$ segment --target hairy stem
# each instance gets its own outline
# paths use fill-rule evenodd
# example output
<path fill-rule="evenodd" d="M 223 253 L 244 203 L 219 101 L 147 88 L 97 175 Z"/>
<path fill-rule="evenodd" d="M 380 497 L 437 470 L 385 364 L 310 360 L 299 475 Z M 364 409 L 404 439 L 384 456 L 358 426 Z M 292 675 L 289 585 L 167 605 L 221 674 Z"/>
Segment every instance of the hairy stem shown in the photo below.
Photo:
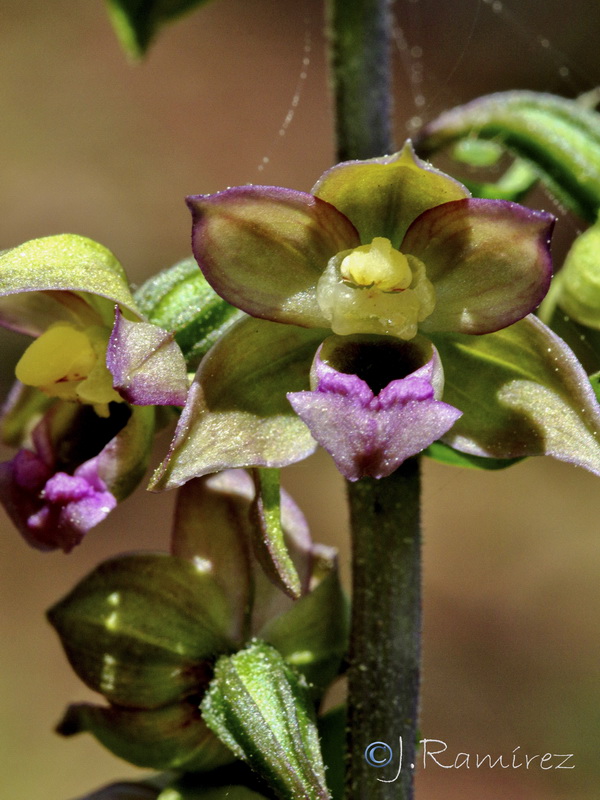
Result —
<path fill-rule="evenodd" d="M 418 458 L 411 458 L 386 480 L 363 479 L 348 486 L 353 546 L 353 603 L 349 679 L 349 747 L 346 797 L 350 800 L 409 800 L 413 797 L 413 780 L 418 710 L 421 618 L 420 578 L 420 475 Z M 385 766 L 375 766 L 389 759 Z M 375 743 L 381 744 L 374 749 L 369 747 Z"/>
<path fill-rule="evenodd" d="M 390 12 L 391 0 L 327 0 L 330 65 L 335 101 L 336 136 L 338 160 L 363 159 L 394 152 L 391 113 L 392 105 L 390 32 L 391 28 Z"/>

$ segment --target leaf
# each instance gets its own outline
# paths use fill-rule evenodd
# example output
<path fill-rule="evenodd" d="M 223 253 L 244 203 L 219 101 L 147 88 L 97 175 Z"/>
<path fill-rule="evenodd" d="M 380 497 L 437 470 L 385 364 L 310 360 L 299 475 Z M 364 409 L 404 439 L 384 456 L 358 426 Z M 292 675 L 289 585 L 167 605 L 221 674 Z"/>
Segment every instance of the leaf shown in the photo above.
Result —
<path fill-rule="evenodd" d="M 114 28 L 124 50 L 133 58 L 140 58 L 145 54 L 152 40 L 163 26 L 196 7 L 204 4 L 208 0 L 107 0 L 109 14 Z"/>
<path fill-rule="evenodd" d="M 255 524 L 252 529 L 254 554 L 272 582 L 292 598 L 297 599 L 301 594 L 301 585 L 299 577 L 286 545 L 281 517 L 281 499 L 279 469 L 255 469 L 253 472 L 256 491 L 255 499 L 252 507 Z"/>
<path fill-rule="evenodd" d="M 576 464 L 600 475 L 600 408 L 586 374 L 572 352 L 561 339 L 535 317 L 531 315 L 501 331 L 481 336 L 469 336 L 457 334 L 432 337 L 440 353 L 446 376 L 444 400 L 461 409 L 463 414 L 443 440 L 453 448 L 473 455 L 497 458 L 516 458 L 524 456 L 547 455 Z"/>
<path fill-rule="evenodd" d="M 136 302 L 147 319 L 160 327 L 175 333 L 175 339 L 191 367 L 197 367 L 201 359 L 211 347 L 235 321 L 245 316 L 244 312 L 232 306 L 216 294 L 204 277 L 195 259 L 190 257 L 146 281 L 135 293 Z"/>
<path fill-rule="evenodd" d="M 276 650 L 265 644 L 256 642 L 232 656 L 223 656 L 217 663 L 213 680 L 202 704 L 203 716 L 208 725 L 237 756 L 247 762 L 271 787 L 279 796 L 293 800 L 324 800 L 330 797 L 325 782 L 324 769 L 312 707 L 306 691 L 295 674 Z"/>
<path fill-rule="evenodd" d="M 313 452 L 316 445 L 304 423 L 295 415 L 286 397 L 287 392 L 308 389 L 309 372 L 315 350 L 327 333 L 319 329 L 306 329 L 246 317 L 234 325 L 210 351 L 203 360 L 192 385 L 167 457 L 155 473 L 150 486 L 153 491 L 174 488 L 195 477 L 233 467 L 259 466 L 280 467 L 301 460 Z"/>
<path fill-rule="evenodd" d="M 419 153 L 427 157 L 441 148 L 465 138 L 476 136 L 496 142 L 535 168 L 541 179 L 562 202 L 585 219 L 594 223 L 600 206 L 600 116 L 577 101 L 546 94 L 524 91 L 512 91 L 489 95 L 448 111 L 426 126 L 421 132 L 415 144 Z"/>
<path fill-rule="evenodd" d="M 103 694 L 112 702 L 135 708 L 156 708 L 197 692 L 210 678 L 210 665 L 206 662 L 218 654 L 229 650 L 231 645 L 225 633 L 228 627 L 227 608 L 221 592 L 209 574 L 203 573 L 191 562 L 160 554 L 139 554 L 118 557 L 104 562 L 79 583 L 68 595 L 48 612 L 49 620 L 57 631 L 70 662 L 78 676 L 91 688 Z"/>

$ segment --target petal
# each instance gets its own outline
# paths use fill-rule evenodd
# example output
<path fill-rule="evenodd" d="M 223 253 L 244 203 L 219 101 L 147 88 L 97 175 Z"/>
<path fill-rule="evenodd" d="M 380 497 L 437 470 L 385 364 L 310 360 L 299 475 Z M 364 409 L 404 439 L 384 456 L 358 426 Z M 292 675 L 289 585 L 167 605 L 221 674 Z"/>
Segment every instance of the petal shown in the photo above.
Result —
<path fill-rule="evenodd" d="M 11 295 L 26 292 L 59 290 L 84 293 L 87 301 L 104 317 L 108 324 L 112 324 L 112 307 L 117 303 L 131 310 L 135 315 L 139 313 L 129 288 L 125 273 L 116 258 L 103 246 L 87 238 L 75 235 L 66 234 L 33 240 L 0 253 L 0 295 Z"/>
<path fill-rule="evenodd" d="M 350 220 L 359 232 L 362 243 L 369 244 L 376 236 L 387 237 L 397 249 L 408 227 L 423 211 L 446 202 L 469 197 L 469 192 L 463 185 L 416 157 L 411 145 L 408 141 L 402 150 L 394 155 L 363 161 L 354 161 L 342 163 L 325 172 L 313 188 L 313 194 L 334 206 Z"/>
<path fill-rule="evenodd" d="M 354 481 L 366 476 L 380 478 L 389 475 L 406 459 L 418 453 L 449 430 L 461 413 L 457 409 L 435 399 L 434 390 L 430 377 L 435 363 L 440 370 L 438 358 L 431 354 L 430 361 L 406 376 L 402 362 L 402 350 L 406 350 L 408 364 L 415 358 L 417 348 L 414 343 L 393 345 L 383 341 L 380 346 L 396 357 L 398 374 L 403 376 L 385 385 L 376 395 L 358 375 L 337 372 L 333 381 L 330 373 L 335 369 L 330 365 L 324 365 L 320 357 L 325 350 L 331 363 L 337 356 L 342 361 L 348 344 L 340 337 L 331 337 L 316 354 L 314 374 L 324 376 L 318 381 L 316 391 L 289 394 L 288 398 L 293 408 L 307 425 L 314 437 L 332 456 L 340 472 L 349 480 Z M 362 344 L 372 352 L 377 345 L 367 340 Z M 354 350 L 357 338 L 350 345 Z"/>
<path fill-rule="evenodd" d="M 315 349 L 327 333 L 319 329 L 305 329 L 249 318 L 245 318 L 232 327 L 211 350 L 203 360 L 192 385 L 168 455 L 153 477 L 151 489 L 167 489 L 176 487 L 195 477 L 233 467 L 248 466 L 264 466 L 279 467 L 301 460 L 314 451 L 315 444 L 305 426 L 292 411 L 285 397 L 287 391 L 300 390 L 308 386 L 309 369 Z"/>
<path fill-rule="evenodd" d="M 188 385 L 186 363 L 179 347 L 174 340 L 174 335 L 153 324 L 144 322 L 132 322 L 126 319 L 117 307 L 115 315 L 115 322 L 108 345 L 106 363 L 113 377 L 113 386 L 127 402 L 139 405 L 184 405 L 187 395 Z"/>
<path fill-rule="evenodd" d="M 187 201 L 193 216 L 193 252 L 206 278 L 222 298 L 254 316 L 310 327 L 328 325 L 316 301 L 315 287 L 330 258 L 341 251 L 359 245 L 358 235 L 350 222 L 332 206 L 306 193 L 273 187 L 246 186 L 232 189 L 213 195 L 189 197 Z"/>
<path fill-rule="evenodd" d="M 600 475 L 600 409 L 588 377 L 571 351 L 556 335 L 532 315 L 505 329 L 479 338 L 457 334 L 434 337 L 446 370 L 445 399 L 463 410 L 463 416 L 444 440 L 454 448 L 474 455 L 498 458 L 545 455 L 576 464 Z"/>
<path fill-rule="evenodd" d="M 42 333 L 52 324 L 58 322 L 66 322 L 77 327 L 89 327 L 102 324 L 101 317 L 83 298 L 71 291 L 35 291 L 0 296 L 0 326 L 36 337 Z"/>
<path fill-rule="evenodd" d="M 551 277 L 549 242 L 554 222 L 552 215 L 538 211 L 533 211 L 508 201 L 470 199 L 444 204 L 422 214 L 409 229 L 401 246 L 403 251 L 413 254 L 425 264 L 428 279 L 434 284 L 436 295 L 435 311 L 419 326 L 424 332 L 453 331 L 464 333 L 485 333 L 498 330 L 524 317 L 540 303 L 548 289 Z"/>
<path fill-rule="evenodd" d="M 227 470 L 223 472 L 190 481 L 178 491 L 172 542 L 172 554 L 206 565 L 228 599 L 232 623 L 231 638 L 240 644 L 249 637 L 248 623 L 252 616 L 252 632 L 256 631 L 265 621 L 289 608 L 290 600 L 265 577 L 252 554 L 253 528 L 250 512 L 255 495 L 255 485 L 249 474 L 243 470 Z M 290 496 L 282 490 L 281 517 L 285 541 L 300 579 L 303 594 L 308 591 L 314 561 L 314 548 L 305 518 Z"/>

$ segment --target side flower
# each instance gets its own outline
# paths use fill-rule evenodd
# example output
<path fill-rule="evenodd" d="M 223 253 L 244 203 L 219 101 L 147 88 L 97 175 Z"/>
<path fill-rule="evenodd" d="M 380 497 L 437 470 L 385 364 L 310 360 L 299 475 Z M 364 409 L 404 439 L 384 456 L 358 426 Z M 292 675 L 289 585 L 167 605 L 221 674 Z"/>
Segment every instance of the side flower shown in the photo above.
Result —
<path fill-rule="evenodd" d="M 142 320 L 121 267 L 108 250 L 83 237 L 64 235 L 30 242 L 0 254 L 0 325 L 35 337 L 16 365 L 17 381 L 4 407 L 0 421 L 0 430 L 4 443 L 20 448 L 13 459 L 0 465 L 0 500 L 28 543 L 41 550 L 61 548 L 67 553 L 139 483 L 146 468 L 155 427 L 154 404 L 184 404 L 188 388 L 184 358 L 168 333 Z M 129 326 L 136 326 L 136 337 L 131 337 Z"/>

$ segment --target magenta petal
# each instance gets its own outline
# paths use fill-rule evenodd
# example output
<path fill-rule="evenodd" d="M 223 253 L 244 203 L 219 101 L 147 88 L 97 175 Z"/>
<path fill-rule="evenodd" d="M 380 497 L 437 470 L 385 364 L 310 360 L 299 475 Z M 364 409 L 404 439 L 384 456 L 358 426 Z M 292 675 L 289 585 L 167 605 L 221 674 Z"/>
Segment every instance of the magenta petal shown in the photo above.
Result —
<path fill-rule="evenodd" d="M 106 360 L 107 366 L 113 377 L 113 386 L 127 402 L 136 405 L 185 405 L 188 387 L 186 366 L 184 357 L 172 334 L 150 323 L 128 321 L 117 307 L 114 326 L 110 337 Z"/>
<path fill-rule="evenodd" d="M 424 365 L 407 376 L 392 380 L 376 394 L 365 381 L 356 375 L 338 371 L 320 359 L 323 345 L 316 354 L 313 374 L 317 380 L 316 390 L 288 394 L 288 399 L 296 412 L 309 428 L 313 436 L 332 456 L 340 472 L 349 480 L 354 481 L 367 476 L 379 478 L 389 475 L 406 459 L 418 453 L 449 430 L 462 413 L 455 408 L 435 399 L 433 380 L 434 363 L 438 368 L 439 362 L 434 356 Z"/>
<path fill-rule="evenodd" d="M 108 490 L 93 467 L 94 459 L 84 464 L 71 475 L 61 472 L 54 473 L 36 453 L 21 449 L 11 461 L 0 464 L 0 498 L 9 515 L 28 543 L 37 549 L 44 550 L 61 549 L 67 553 L 81 541 L 86 532 L 103 520 L 116 505 L 116 499 Z"/>

